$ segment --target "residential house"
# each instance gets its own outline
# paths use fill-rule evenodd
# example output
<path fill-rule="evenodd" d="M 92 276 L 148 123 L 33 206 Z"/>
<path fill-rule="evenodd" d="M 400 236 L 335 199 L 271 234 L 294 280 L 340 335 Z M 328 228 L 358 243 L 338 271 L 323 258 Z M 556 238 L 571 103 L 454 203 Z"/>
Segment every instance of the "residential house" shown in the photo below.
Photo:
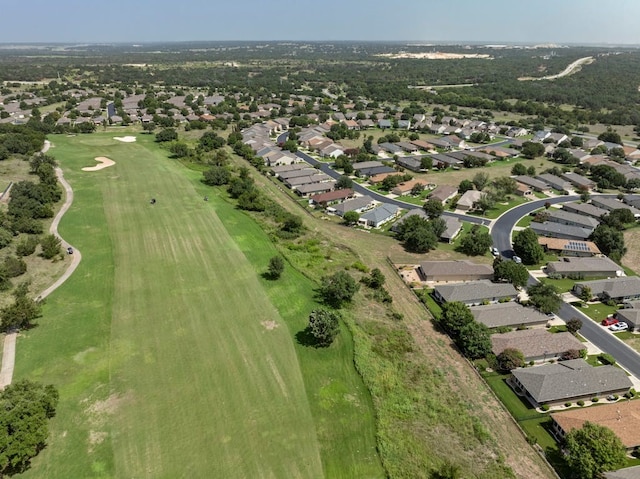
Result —
<path fill-rule="evenodd" d="M 384 224 L 396 218 L 400 210 L 397 206 L 386 203 L 381 204 L 381 205 L 362 214 L 358 222 L 366 227 L 378 228 Z"/>
<path fill-rule="evenodd" d="M 392 155 L 398 155 L 402 153 L 403 149 L 396 144 L 387 142 L 384 142 L 377 145 L 384 151 Z"/>
<path fill-rule="evenodd" d="M 434 147 L 439 148 L 446 150 L 450 150 L 453 146 L 452 143 L 448 142 L 441 138 L 431 138 L 433 139 L 429 139 L 429 143 L 433 145 Z"/>
<path fill-rule="evenodd" d="M 587 240 L 591 234 L 593 230 L 585 228 L 574 226 L 563 225 L 559 223 L 547 222 L 540 223 L 536 222 L 532 222 L 529 227 L 539 236 L 546 236 L 548 237 L 582 241 Z"/>
<path fill-rule="evenodd" d="M 520 127 L 514 126 L 507 130 L 505 134 L 510 137 L 515 138 L 515 137 L 524 136 L 528 134 L 528 130 L 524 128 Z"/>
<path fill-rule="evenodd" d="M 509 158 L 518 156 L 521 152 L 519 150 L 512 148 L 497 146 L 488 145 L 484 147 L 476 149 L 476 151 L 487 153 L 495 157 L 502 158 Z"/>
<path fill-rule="evenodd" d="M 435 154 L 430 156 L 433 161 L 433 165 L 439 169 L 443 169 L 449 167 L 460 167 L 463 165 L 463 161 L 445 154 Z"/>
<path fill-rule="evenodd" d="M 456 208 L 465 211 L 469 211 L 475 208 L 475 203 L 487 194 L 483 192 L 475 190 L 469 190 L 464 193 L 460 198 L 457 203 Z"/>
<path fill-rule="evenodd" d="M 285 184 L 290 188 L 294 190 L 303 185 L 310 184 L 328 182 L 332 182 L 332 178 L 324 173 L 316 171 L 315 169 L 316 173 L 311 175 L 291 177 L 283 180 Z"/>
<path fill-rule="evenodd" d="M 623 271 L 619 265 L 605 256 L 600 257 L 564 257 L 562 261 L 548 262 L 546 269 L 547 275 L 559 275 L 563 277 L 573 277 L 574 279 L 579 276 L 586 278 L 591 277 L 614 277 L 622 275 Z"/>
<path fill-rule="evenodd" d="M 634 276 L 628 277 L 618 277 L 609 279 L 579 282 L 575 284 L 572 290 L 576 296 L 580 296 L 584 288 L 589 287 L 593 297 L 597 298 L 602 301 L 612 300 L 618 303 L 623 303 L 627 301 L 636 300 L 640 299 L 640 277 Z"/>
<path fill-rule="evenodd" d="M 556 176 L 552 174 L 541 174 L 535 178 L 545 183 L 546 183 L 554 189 L 563 192 L 567 192 L 571 191 L 572 187 L 570 183 L 560 177 Z"/>
<path fill-rule="evenodd" d="M 379 119 L 377 125 L 378 127 L 384 130 L 384 129 L 388 129 L 392 127 L 392 125 L 391 120 L 387 119 Z"/>
<path fill-rule="evenodd" d="M 399 166 L 410 170 L 416 172 L 422 171 L 422 162 L 420 157 L 412 156 L 402 156 L 395 159 L 395 164 Z"/>
<path fill-rule="evenodd" d="M 586 422 L 608 428 L 618 437 L 628 452 L 632 452 L 636 447 L 640 446 L 640 401 L 625 401 L 584 408 L 573 409 L 550 414 L 553 421 L 552 427 L 557 439 L 562 440 L 571 431 L 582 428 Z M 626 476 L 630 478 L 640 478 L 640 469 L 637 469 L 637 475 Z M 605 393 L 600 393 L 598 397 L 603 397 Z M 625 381 L 620 380 L 621 388 Z M 604 379 L 607 383 L 611 381 Z"/>
<path fill-rule="evenodd" d="M 467 260 L 459 260 L 457 261 L 427 261 L 421 262 L 417 269 L 417 271 L 423 281 L 432 282 L 458 282 L 480 280 L 488 279 L 489 280 L 493 279 L 494 271 L 492 266 L 485 264 L 477 264 Z"/>
<path fill-rule="evenodd" d="M 608 214 L 608 211 L 589 203 L 565 203 L 562 207 L 562 209 L 568 212 L 597 219 L 599 219 L 604 215 Z"/>
<path fill-rule="evenodd" d="M 441 303 L 459 301 L 469 306 L 482 304 L 486 302 L 493 303 L 512 300 L 517 297 L 517 292 L 511 283 L 493 283 L 488 280 L 479 280 L 470 282 L 440 285 L 436 286 L 433 293 L 436 300 Z"/>
<path fill-rule="evenodd" d="M 325 207 L 328 205 L 340 202 L 353 197 L 354 193 L 352 189 L 347 188 L 345 189 L 341 189 L 311 196 L 310 199 L 310 204 Z"/>
<path fill-rule="evenodd" d="M 582 359 L 576 359 L 532 367 L 515 369 L 512 373 L 511 384 L 524 392 L 525 396 L 535 407 L 546 404 L 550 406 L 559 406 L 569 402 L 576 402 L 580 400 L 589 401 L 594 397 L 601 398 L 611 394 L 624 395 L 633 385 L 622 369 L 610 365 L 595 367 L 591 366 Z M 597 409 L 601 406 L 586 409 Z M 571 334 L 569 333 L 555 333 L 559 334 Z"/>
<path fill-rule="evenodd" d="M 527 197 L 532 197 L 534 194 L 532 190 L 532 189 L 525 185 L 520 183 L 517 183 L 516 189 L 515 193 L 520 196 Z"/>
<path fill-rule="evenodd" d="M 309 168 L 308 164 L 304 163 L 297 163 L 289 165 L 284 165 L 272 167 L 271 171 L 276 177 L 280 174 L 287 171 L 306 169 Z"/>
<path fill-rule="evenodd" d="M 364 162 L 359 162 L 353 163 L 354 172 L 355 171 L 357 172 L 363 169 L 369 169 L 371 168 L 384 166 L 382 162 L 378 161 L 362 161 Z"/>
<path fill-rule="evenodd" d="M 623 202 L 627 204 L 636 208 L 640 208 L 640 195 L 636 194 L 628 194 L 623 197 Z"/>
<path fill-rule="evenodd" d="M 572 184 L 577 190 L 582 190 L 591 191 L 596 187 L 596 183 L 590 179 L 576 173 L 570 172 L 562 173 L 561 177 Z"/>
<path fill-rule="evenodd" d="M 640 326 L 640 309 L 631 309 L 623 308 L 625 309 L 620 309 L 615 313 L 615 317 L 618 321 L 626 323 L 629 327 L 629 331 L 637 330 Z"/>
<path fill-rule="evenodd" d="M 362 120 L 358 120 L 358 125 L 361 130 L 373 128 L 376 124 L 370 119 L 360 119 Z"/>
<path fill-rule="evenodd" d="M 356 170 L 356 175 L 360 177 L 367 178 L 378 175 L 386 173 L 397 173 L 396 169 L 383 165 L 381 166 L 366 168 L 361 168 Z M 353 165 L 355 166 L 357 163 Z"/>
<path fill-rule="evenodd" d="M 335 181 L 326 181 L 322 182 L 304 184 L 293 188 L 297 194 L 304 198 L 313 195 L 329 192 L 333 190 L 335 186 Z"/>
<path fill-rule="evenodd" d="M 294 168 L 286 170 L 279 171 L 276 175 L 281 181 L 285 181 L 292 178 L 308 176 L 314 175 L 320 172 L 314 168 L 308 167 L 302 168 Z"/>
<path fill-rule="evenodd" d="M 327 207 L 327 212 L 332 212 L 339 216 L 343 216 L 345 212 L 354 211 L 360 213 L 370 208 L 374 205 L 375 201 L 374 199 L 370 197 L 365 195 L 360 197 L 355 198 L 336 205 L 334 205 Z"/>
<path fill-rule="evenodd" d="M 543 193 L 550 193 L 551 189 L 549 185 L 532 177 L 525 175 L 515 176 L 515 180 L 519 183 L 531 188 L 535 191 Z"/>
<path fill-rule="evenodd" d="M 422 179 L 413 179 L 408 181 L 400 183 L 391 190 L 392 194 L 400 196 L 406 195 L 411 193 L 412 189 L 417 185 L 422 185 L 423 187 L 426 185 L 426 181 Z"/>
<path fill-rule="evenodd" d="M 475 320 L 483 324 L 489 328 L 501 328 L 505 327 L 516 328 L 524 328 L 545 326 L 549 320 L 547 316 L 534 308 L 522 306 L 520 303 L 510 301 L 510 302 L 470 307 L 471 312 Z"/>
<path fill-rule="evenodd" d="M 528 330 L 519 330 L 506 333 L 495 334 L 491 336 L 492 350 L 496 357 L 506 349 L 516 349 L 522 352 L 526 362 L 533 361 L 543 361 L 560 358 L 565 351 L 572 350 L 579 350 L 584 349 L 583 344 L 572 334 L 568 332 L 552 333 L 544 329 L 532 329 Z"/>
<path fill-rule="evenodd" d="M 539 237 L 538 242 L 544 249 L 547 252 L 555 253 L 561 256 L 580 257 L 590 257 L 601 254 L 601 252 L 597 246 L 592 241 L 582 241 L 544 237 Z"/>
<path fill-rule="evenodd" d="M 569 212 L 568 211 L 554 208 L 549 208 L 546 212 L 547 221 L 557 223 L 564 225 L 575 226 L 593 230 L 600 224 L 599 220 L 592 217 Z"/>
<path fill-rule="evenodd" d="M 419 148 L 414 144 L 410 142 L 405 141 L 401 141 L 394 144 L 399 147 L 404 151 L 410 154 L 418 154 L 419 150 Z"/>
<path fill-rule="evenodd" d="M 614 471 L 604 472 L 603 475 L 604 479 L 638 479 L 640 476 L 640 465 L 638 466 L 634 466 L 621 469 Z"/>
<path fill-rule="evenodd" d="M 431 199 L 435 199 L 439 200 L 443 204 L 447 201 L 454 197 L 458 194 L 458 188 L 448 185 L 438 185 L 431 193 L 428 198 Z"/>
<path fill-rule="evenodd" d="M 464 160 L 469 157 L 484 160 L 488 163 L 493 161 L 496 159 L 489 154 L 478 151 L 457 151 L 453 152 L 447 152 L 446 155 L 453 158 L 457 159 L 464 163 Z"/>
<path fill-rule="evenodd" d="M 592 196 L 591 203 L 596 206 L 607 210 L 612 211 L 616 209 L 629 209 L 633 214 L 636 218 L 640 217 L 640 210 L 613 198 L 604 197 L 600 196 Z"/>
<path fill-rule="evenodd" d="M 344 147 L 340 145 L 334 143 L 325 147 L 320 150 L 320 155 L 323 157 L 327 157 L 336 158 L 339 156 L 344 155 Z"/>
<path fill-rule="evenodd" d="M 412 140 L 411 143 L 417 147 L 419 149 L 425 151 L 430 151 L 434 149 L 434 145 L 428 142 L 421 140 Z"/>

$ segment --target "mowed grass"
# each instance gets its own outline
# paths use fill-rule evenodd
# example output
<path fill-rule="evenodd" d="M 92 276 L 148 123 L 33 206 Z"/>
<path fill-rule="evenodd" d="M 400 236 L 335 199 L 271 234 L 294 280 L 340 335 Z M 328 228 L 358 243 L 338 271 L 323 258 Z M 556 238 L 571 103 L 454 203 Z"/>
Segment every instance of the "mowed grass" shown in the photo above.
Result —
<path fill-rule="evenodd" d="M 280 282 L 268 283 L 260 277 L 256 265 L 265 266 L 275 250 L 255 224 L 214 195 L 208 203 L 203 202 L 196 173 L 187 171 L 150 144 L 151 138 L 138 134 L 139 143 L 121 144 L 113 141 L 109 133 L 71 138 L 55 137 L 53 153 L 60 161 L 77 196 L 73 208 L 63 220 L 60 232 L 83 252 L 83 262 L 69 281 L 49 298 L 40 327 L 28 332 L 18 345 L 16 378 L 29 377 L 58 385 L 61 393 L 59 412 L 53 423 L 48 446 L 35 461 L 27 477 L 318 477 L 378 477 L 383 475 L 375 449 L 374 423 L 369 396 L 353 367 L 351 338 L 346 334 L 329 350 L 310 349 L 293 341 L 314 306 L 312 284 L 289 268 Z M 80 172 L 80 167 L 92 165 L 94 156 L 109 156 L 117 165 L 95 173 Z M 155 206 L 148 204 L 151 197 L 159 199 Z"/>

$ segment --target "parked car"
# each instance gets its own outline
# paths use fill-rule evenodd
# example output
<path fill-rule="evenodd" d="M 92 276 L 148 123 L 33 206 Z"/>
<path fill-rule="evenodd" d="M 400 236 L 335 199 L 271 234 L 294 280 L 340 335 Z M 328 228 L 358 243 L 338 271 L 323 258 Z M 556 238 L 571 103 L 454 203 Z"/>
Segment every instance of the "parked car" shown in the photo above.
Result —
<path fill-rule="evenodd" d="M 518 256 L 514 255 L 512 258 L 512 259 L 516 264 L 520 264 L 522 263 L 522 259 Z"/>
<path fill-rule="evenodd" d="M 501 255 L 497 247 L 493 246 L 492 248 L 491 246 L 491 251 L 492 255 L 496 257 Z"/>
<path fill-rule="evenodd" d="M 619 323 L 619 321 L 611 316 L 608 317 L 602 320 L 601 324 L 604 326 L 611 326 Z"/>
<path fill-rule="evenodd" d="M 68 247 L 67 249 L 67 253 L 69 254 L 73 254 L 73 249 L 72 247 Z"/>
<path fill-rule="evenodd" d="M 628 330 L 629 327 L 627 323 L 623 322 L 619 322 L 609 327 L 609 330 L 616 332 L 618 332 Z"/>

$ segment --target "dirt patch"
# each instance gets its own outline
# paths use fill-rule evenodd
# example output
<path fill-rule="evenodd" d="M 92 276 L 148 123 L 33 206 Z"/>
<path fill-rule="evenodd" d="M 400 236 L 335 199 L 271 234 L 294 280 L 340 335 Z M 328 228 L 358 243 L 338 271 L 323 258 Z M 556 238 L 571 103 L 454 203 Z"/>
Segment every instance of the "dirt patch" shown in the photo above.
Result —
<path fill-rule="evenodd" d="M 94 447 L 102 443 L 108 437 L 108 433 L 103 431 L 95 431 L 91 430 L 89 433 L 89 447 L 88 449 L 89 453 L 93 452 Z"/>
<path fill-rule="evenodd" d="M 128 143 L 136 142 L 136 137 L 134 136 L 126 136 L 122 137 L 114 137 L 113 139 L 121 142 Z"/>
<path fill-rule="evenodd" d="M 633 230 L 624 232 L 624 238 L 627 251 L 622 260 L 622 264 L 636 272 L 640 271 L 640 230 L 634 229 Z"/>
<path fill-rule="evenodd" d="M 266 321 L 262 321 L 261 324 L 265 329 L 270 331 L 275 329 L 280 326 L 279 325 L 276 321 L 270 320 L 264 320 Z"/>
<path fill-rule="evenodd" d="M 123 395 L 120 395 L 116 393 L 110 395 L 107 399 L 94 402 L 86 411 L 93 416 L 110 415 L 114 414 L 123 403 L 132 399 L 132 395 L 130 392 Z"/>
<path fill-rule="evenodd" d="M 95 166 L 91 167 L 86 167 L 82 168 L 82 171 L 98 171 L 111 166 L 115 165 L 115 161 L 112 160 L 106 157 L 96 157 L 95 159 L 99 164 Z"/>

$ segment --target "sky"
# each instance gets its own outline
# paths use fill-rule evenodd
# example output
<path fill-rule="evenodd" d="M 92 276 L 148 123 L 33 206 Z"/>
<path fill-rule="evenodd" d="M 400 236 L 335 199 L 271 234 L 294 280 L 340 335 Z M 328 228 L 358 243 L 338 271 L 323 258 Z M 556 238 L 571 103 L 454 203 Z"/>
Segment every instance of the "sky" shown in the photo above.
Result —
<path fill-rule="evenodd" d="M 0 17 L 4 19 L 0 34 L 0 43 L 136 43 L 166 41 L 258 41 L 273 40 L 310 41 L 383 41 L 596 44 L 640 44 L 640 0 L 536 0 L 530 3 L 519 0 L 321 0 L 180 0 L 57 0 L 1 0 Z"/>

